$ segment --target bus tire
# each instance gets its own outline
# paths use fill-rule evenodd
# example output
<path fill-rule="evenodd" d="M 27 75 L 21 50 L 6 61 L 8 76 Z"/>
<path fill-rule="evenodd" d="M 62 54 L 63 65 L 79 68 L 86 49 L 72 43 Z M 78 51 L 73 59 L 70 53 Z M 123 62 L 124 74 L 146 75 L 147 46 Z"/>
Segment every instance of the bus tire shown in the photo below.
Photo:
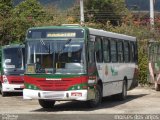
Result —
<path fill-rule="evenodd" d="M 156 91 L 160 91 L 160 84 L 157 84 L 157 82 L 155 82 L 155 89 Z"/>
<path fill-rule="evenodd" d="M 94 99 L 87 101 L 88 106 L 92 108 L 96 107 L 100 105 L 102 100 L 102 90 L 100 86 L 101 85 L 96 85 L 95 94 L 95 99 Z"/>
<path fill-rule="evenodd" d="M 53 108 L 55 103 L 55 101 L 54 100 L 50 100 L 40 99 L 38 100 L 41 107 L 46 108 Z"/>
<path fill-rule="evenodd" d="M 0 92 L 2 96 L 3 97 L 7 96 L 7 92 L 4 92 L 2 89 L 2 83 L 0 86 Z"/>
<path fill-rule="evenodd" d="M 126 99 L 127 97 L 127 83 L 125 79 L 123 82 L 122 93 L 121 93 L 117 95 L 118 100 L 122 100 L 121 101 Z"/>
<path fill-rule="evenodd" d="M 7 92 L 5 92 L 1 91 L 1 93 L 2 97 L 6 97 L 7 96 Z"/>

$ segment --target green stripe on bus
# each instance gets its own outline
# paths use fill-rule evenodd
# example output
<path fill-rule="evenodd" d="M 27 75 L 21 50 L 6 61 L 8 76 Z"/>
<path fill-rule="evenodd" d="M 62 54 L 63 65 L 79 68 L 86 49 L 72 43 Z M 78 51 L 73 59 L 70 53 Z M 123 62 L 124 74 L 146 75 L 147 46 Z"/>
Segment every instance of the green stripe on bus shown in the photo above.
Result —
<path fill-rule="evenodd" d="M 70 90 L 78 90 L 85 89 L 83 87 L 87 87 L 88 85 L 88 83 L 84 83 L 82 84 L 77 84 L 72 86 L 67 89 Z M 88 88 L 86 88 L 86 89 L 87 89 Z"/>
<path fill-rule="evenodd" d="M 64 75 L 60 74 L 62 75 L 58 75 L 52 74 L 53 75 L 49 74 L 50 75 L 46 74 L 24 74 L 27 76 L 38 78 L 68 78 L 79 77 L 84 76 L 87 74 L 75 75 L 71 74 L 73 75 Z"/>
<path fill-rule="evenodd" d="M 36 86 L 31 84 L 24 83 L 26 84 L 24 84 L 26 89 L 39 90 L 41 89 Z"/>

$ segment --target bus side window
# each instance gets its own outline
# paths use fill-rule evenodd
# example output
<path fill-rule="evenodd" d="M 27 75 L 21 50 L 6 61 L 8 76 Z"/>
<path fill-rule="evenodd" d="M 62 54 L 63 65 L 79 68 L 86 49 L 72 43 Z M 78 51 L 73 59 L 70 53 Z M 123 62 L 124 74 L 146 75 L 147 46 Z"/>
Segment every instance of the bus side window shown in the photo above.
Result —
<path fill-rule="evenodd" d="M 118 53 L 118 62 L 122 63 L 124 60 L 123 55 L 124 57 L 123 52 L 123 42 L 122 41 L 118 41 L 117 43 Z"/>
<path fill-rule="evenodd" d="M 136 42 L 134 42 L 135 50 L 135 56 L 134 60 L 137 64 L 138 60 L 138 47 Z"/>
<path fill-rule="evenodd" d="M 154 45 L 154 52 L 153 61 L 156 62 L 156 59 L 157 47 L 158 46 Z"/>
<path fill-rule="evenodd" d="M 111 62 L 117 62 L 117 48 L 116 45 L 117 47 L 116 42 L 115 40 L 111 40 L 110 42 L 111 50 Z"/>
<path fill-rule="evenodd" d="M 105 63 L 110 62 L 110 43 L 108 38 L 104 38 L 103 41 L 103 55 L 104 61 Z"/>
<path fill-rule="evenodd" d="M 97 62 L 102 62 L 103 58 L 102 57 L 102 51 L 101 38 L 100 37 L 96 37 L 95 48 L 96 58 Z"/>
<path fill-rule="evenodd" d="M 125 62 L 129 62 L 130 60 L 130 56 L 129 53 L 130 55 L 129 48 L 129 43 L 126 41 L 124 41 L 124 60 Z"/>
<path fill-rule="evenodd" d="M 26 59 L 25 54 L 25 48 L 22 48 L 23 60 L 23 68 L 25 68 L 25 60 L 26 62 L 25 57 Z"/>
<path fill-rule="evenodd" d="M 153 61 L 153 46 L 150 42 L 149 47 L 149 61 Z"/>
<path fill-rule="evenodd" d="M 95 61 L 94 48 L 94 42 L 88 42 L 88 51 L 89 49 L 88 54 L 88 59 L 89 63 L 94 63 Z"/>
<path fill-rule="evenodd" d="M 159 44 L 157 44 L 157 48 L 156 55 L 156 60 L 158 64 L 160 59 L 159 58 L 159 48 L 160 50 L 159 46 L 160 48 Z"/>
<path fill-rule="evenodd" d="M 133 42 L 130 42 L 130 61 L 133 62 L 134 62 L 135 56 L 135 47 Z"/>
<path fill-rule="evenodd" d="M 158 44 L 158 50 L 157 54 L 158 58 L 158 61 L 160 61 L 160 44 Z"/>

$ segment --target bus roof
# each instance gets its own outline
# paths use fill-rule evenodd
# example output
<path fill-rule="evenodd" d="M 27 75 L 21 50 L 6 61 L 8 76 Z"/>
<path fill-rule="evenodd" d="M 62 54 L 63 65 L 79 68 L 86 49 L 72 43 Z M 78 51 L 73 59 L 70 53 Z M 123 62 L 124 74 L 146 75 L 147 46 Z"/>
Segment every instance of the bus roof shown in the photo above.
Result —
<path fill-rule="evenodd" d="M 7 48 L 22 48 L 26 47 L 22 44 L 9 44 L 11 45 L 6 45 L 2 46 L 2 49 Z"/>
<path fill-rule="evenodd" d="M 73 25 L 75 24 L 71 25 L 73 24 L 69 25 L 71 24 L 65 24 L 67 25 L 57 26 L 50 26 L 36 27 L 29 28 L 29 30 L 38 29 L 61 29 L 65 28 L 76 29 L 81 29 L 79 28 L 89 30 L 90 34 L 92 35 L 108 37 L 122 39 L 127 40 L 136 41 L 136 37 L 131 36 L 123 34 L 116 33 L 103 30 L 91 28 L 84 26 L 85 27 L 78 25 Z"/>
<path fill-rule="evenodd" d="M 49 26 L 35 27 L 29 28 L 29 30 L 36 29 L 57 29 L 70 28 L 84 28 L 84 27 L 77 25 L 63 25 L 61 26 Z"/>
<path fill-rule="evenodd" d="M 89 31 L 91 35 L 99 36 L 103 36 L 106 37 L 104 36 L 108 37 L 120 39 L 127 40 L 136 41 L 136 37 L 126 35 L 112 32 L 101 30 L 99 29 L 89 28 Z"/>

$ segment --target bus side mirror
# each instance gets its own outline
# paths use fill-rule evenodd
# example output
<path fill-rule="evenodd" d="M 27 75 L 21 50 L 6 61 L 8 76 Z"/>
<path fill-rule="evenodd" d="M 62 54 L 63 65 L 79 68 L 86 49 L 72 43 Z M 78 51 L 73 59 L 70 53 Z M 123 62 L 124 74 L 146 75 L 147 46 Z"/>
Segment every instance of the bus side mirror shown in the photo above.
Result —
<path fill-rule="evenodd" d="M 72 57 L 72 53 L 70 52 L 68 52 L 68 57 Z"/>
<path fill-rule="evenodd" d="M 5 59 L 4 63 L 11 63 L 11 59 Z"/>

